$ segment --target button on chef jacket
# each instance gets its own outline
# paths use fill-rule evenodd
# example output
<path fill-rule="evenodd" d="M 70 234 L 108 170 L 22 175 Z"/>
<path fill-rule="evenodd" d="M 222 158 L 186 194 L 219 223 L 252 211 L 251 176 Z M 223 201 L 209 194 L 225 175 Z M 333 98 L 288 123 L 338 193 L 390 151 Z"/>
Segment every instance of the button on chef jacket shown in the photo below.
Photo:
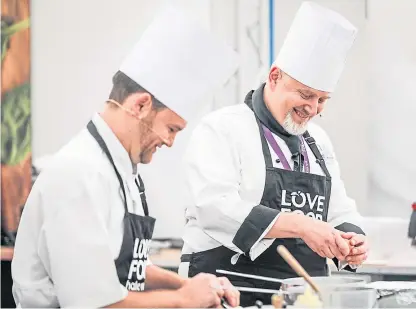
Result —
<path fill-rule="evenodd" d="M 243 235 L 244 231 L 252 233 L 256 227 L 247 228 L 244 222 L 254 207 L 264 207 L 260 203 L 265 185 L 266 170 L 259 130 L 254 113 L 246 104 L 239 104 L 220 109 L 206 116 L 196 128 L 191 136 L 185 159 L 186 178 L 191 198 L 191 204 L 186 210 L 186 223 L 183 237 L 184 243 L 182 254 L 190 254 L 224 246 L 236 252 L 232 259 L 233 264 L 237 261 L 239 254 L 245 253 L 232 242 L 236 234 Z M 327 221 L 334 227 L 346 222 L 359 226 L 361 221 L 361 216 L 357 211 L 355 201 L 348 196 L 340 174 L 340 169 L 330 139 L 323 129 L 316 124 L 310 123 L 308 129 L 309 133 L 315 139 L 332 178 L 332 187 Z M 253 261 L 258 257 L 273 243 L 274 239 L 263 239 L 278 218 L 278 213 L 263 232 L 257 231 L 260 236 L 250 249 L 248 254 Z M 310 160 L 310 173 L 324 176 L 322 169 L 317 162 L 310 148 L 306 147 L 308 156 Z M 294 161 L 290 159 L 292 155 L 286 143 L 277 135 L 273 135 L 293 170 Z M 274 167 L 283 169 L 282 163 L 277 161 L 278 157 L 269 144 Z"/>
<path fill-rule="evenodd" d="M 123 225 L 124 207 L 122 193 L 120 186 L 111 163 L 87 129 L 83 130 L 58 152 L 37 179 L 27 201 L 17 235 L 14 258 L 12 262 L 13 286 L 13 294 L 17 305 L 24 307 L 86 307 L 97 308 L 123 300 L 127 295 L 127 290 L 119 281 L 114 260 L 119 256 L 123 235 Z M 108 147 L 117 168 L 124 182 L 129 212 L 144 215 L 139 192 L 134 181 L 137 175 L 137 168 L 133 167 L 128 153 L 102 118 L 97 113 L 92 120 Z"/>

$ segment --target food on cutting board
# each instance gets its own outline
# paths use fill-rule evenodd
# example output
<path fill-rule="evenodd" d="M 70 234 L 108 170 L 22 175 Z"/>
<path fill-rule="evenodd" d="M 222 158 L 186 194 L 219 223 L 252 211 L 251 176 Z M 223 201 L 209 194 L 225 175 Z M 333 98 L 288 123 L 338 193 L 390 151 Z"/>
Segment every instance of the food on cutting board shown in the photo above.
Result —
<path fill-rule="evenodd" d="M 283 308 L 284 303 L 284 299 L 282 295 L 280 295 L 274 294 L 271 299 L 271 302 L 273 306 L 275 309 L 279 309 Z"/>
<path fill-rule="evenodd" d="M 312 288 L 310 286 L 306 286 L 305 289 L 304 293 L 298 296 L 294 304 L 295 309 L 296 308 L 323 308 L 323 305 L 319 298 L 319 296 L 313 292 Z"/>
<path fill-rule="evenodd" d="M 273 294 L 271 301 L 274 308 L 276 309 L 280 309 L 284 307 L 284 299 L 282 295 Z"/>

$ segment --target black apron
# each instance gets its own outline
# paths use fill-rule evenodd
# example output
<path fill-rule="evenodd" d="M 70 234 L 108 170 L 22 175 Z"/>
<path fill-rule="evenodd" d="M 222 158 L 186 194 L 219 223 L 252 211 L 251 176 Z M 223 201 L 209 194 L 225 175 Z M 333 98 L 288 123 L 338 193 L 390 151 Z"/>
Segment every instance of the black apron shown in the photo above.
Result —
<path fill-rule="evenodd" d="M 306 132 L 303 137 L 324 173 L 324 176 L 309 173 L 309 163 L 304 142 L 301 143 L 301 152 L 303 156 L 304 172 L 290 170 L 290 167 L 280 148 L 268 129 L 257 120 L 261 137 L 262 147 L 266 168 L 265 186 L 260 204 L 271 208 L 278 209 L 282 212 L 295 212 L 304 214 L 326 222 L 331 191 L 331 177 L 320 152 L 313 138 Z M 237 253 L 223 246 L 197 253 L 182 255 L 181 262 L 190 262 L 188 276 L 192 277 L 201 272 L 211 273 L 217 275 L 216 270 L 220 269 L 282 279 L 297 277 L 297 275 L 277 252 L 277 246 L 284 245 L 312 276 L 328 276 L 328 269 L 325 258 L 321 257 L 310 249 L 302 239 L 291 239 L 276 239 L 270 247 L 254 261 L 244 254 L 239 257 L 235 265 L 231 264 L 231 258 Z M 268 289 L 280 289 L 280 283 L 267 282 L 255 279 L 227 276 L 235 286 Z M 256 300 L 260 300 L 265 304 L 271 304 L 271 294 L 241 292 L 240 304 L 244 307 L 254 305 Z M 284 166 L 284 169 L 274 168 L 267 140 L 269 140 L 270 144 Z M 251 104 L 247 103 L 251 109 Z"/>
<path fill-rule="evenodd" d="M 144 185 L 139 174 L 138 177 L 139 181 L 135 180 L 136 185 L 139 191 L 144 212 L 144 216 L 137 215 L 128 211 L 126 194 L 123 181 L 115 165 L 111 155 L 104 141 L 98 132 L 94 124 L 91 120 L 86 127 L 97 142 L 106 155 L 113 167 L 120 184 L 123 193 L 125 213 L 123 220 L 123 226 L 124 230 L 122 244 L 118 258 L 115 261 L 117 272 L 120 283 L 126 287 L 130 291 L 143 291 L 145 288 L 145 278 L 146 268 L 150 243 L 152 236 L 155 223 L 155 219 L 149 216 L 148 208 L 146 200 Z"/>

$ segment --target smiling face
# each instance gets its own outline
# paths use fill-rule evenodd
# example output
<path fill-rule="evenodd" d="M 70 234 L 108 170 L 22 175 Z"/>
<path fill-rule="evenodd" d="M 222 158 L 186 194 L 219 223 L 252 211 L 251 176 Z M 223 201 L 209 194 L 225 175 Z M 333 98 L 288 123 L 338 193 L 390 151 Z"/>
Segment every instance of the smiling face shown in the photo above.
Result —
<path fill-rule="evenodd" d="M 129 95 L 122 105 L 116 102 L 120 109 L 124 110 L 130 117 L 122 117 L 118 118 L 118 126 L 124 128 L 124 143 L 127 150 L 133 163 L 136 164 L 140 163 L 145 164 L 150 163 L 156 150 L 164 145 L 168 147 L 172 147 L 177 133 L 186 127 L 186 121 L 170 109 L 159 103 L 148 93 L 144 93 L 140 92 Z"/>
<path fill-rule="evenodd" d="M 172 146 L 177 133 L 186 127 L 186 121 L 168 108 L 164 108 L 155 111 L 146 118 L 142 120 L 140 132 L 140 143 L 139 162 L 143 164 L 151 163 L 150 162 L 156 150 L 164 145 L 168 147 Z"/>
<path fill-rule="evenodd" d="M 270 71 L 264 94 L 264 99 L 267 107 L 273 116 L 289 134 L 296 135 L 302 135 L 307 129 L 307 125 L 310 119 L 322 112 L 326 101 L 330 98 L 328 92 L 321 91 L 308 87 L 292 78 L 276 67 L 272 67 Z"/>

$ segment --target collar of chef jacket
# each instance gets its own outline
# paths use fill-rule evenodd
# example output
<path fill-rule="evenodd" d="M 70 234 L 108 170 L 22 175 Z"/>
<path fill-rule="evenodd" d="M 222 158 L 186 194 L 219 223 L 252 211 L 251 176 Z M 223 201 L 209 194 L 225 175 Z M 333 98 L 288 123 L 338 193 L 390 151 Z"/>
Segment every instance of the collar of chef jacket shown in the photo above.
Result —
<path fill-rule="evenodd" d="M 93 116 L 92 120 L 101 136 L 106 144 L 113 159 L 118 171 L 123 178 L 128 179 L 128 177 L 135 177 L 137 174 L 137 166 L 133 166 L 131 160 L 127 151 L 124 147 L 111 129 L 98 113 Z"/>
<path fill-rule="evenodd" d="M 299 154 L 300 150 L 300 139 L 296 136 L 289 134 L 276 120 L 268 109 L 264 101 L 264 96 L 263 96 L 265 84 L 264 82 L 257 90 L 249 92 L 246 97 L 246 101 L 252 101 L 253 110 L 255 114 L 262 124 L 266 126 L 272 132 L 284 140 L 293 155 Z"/>

